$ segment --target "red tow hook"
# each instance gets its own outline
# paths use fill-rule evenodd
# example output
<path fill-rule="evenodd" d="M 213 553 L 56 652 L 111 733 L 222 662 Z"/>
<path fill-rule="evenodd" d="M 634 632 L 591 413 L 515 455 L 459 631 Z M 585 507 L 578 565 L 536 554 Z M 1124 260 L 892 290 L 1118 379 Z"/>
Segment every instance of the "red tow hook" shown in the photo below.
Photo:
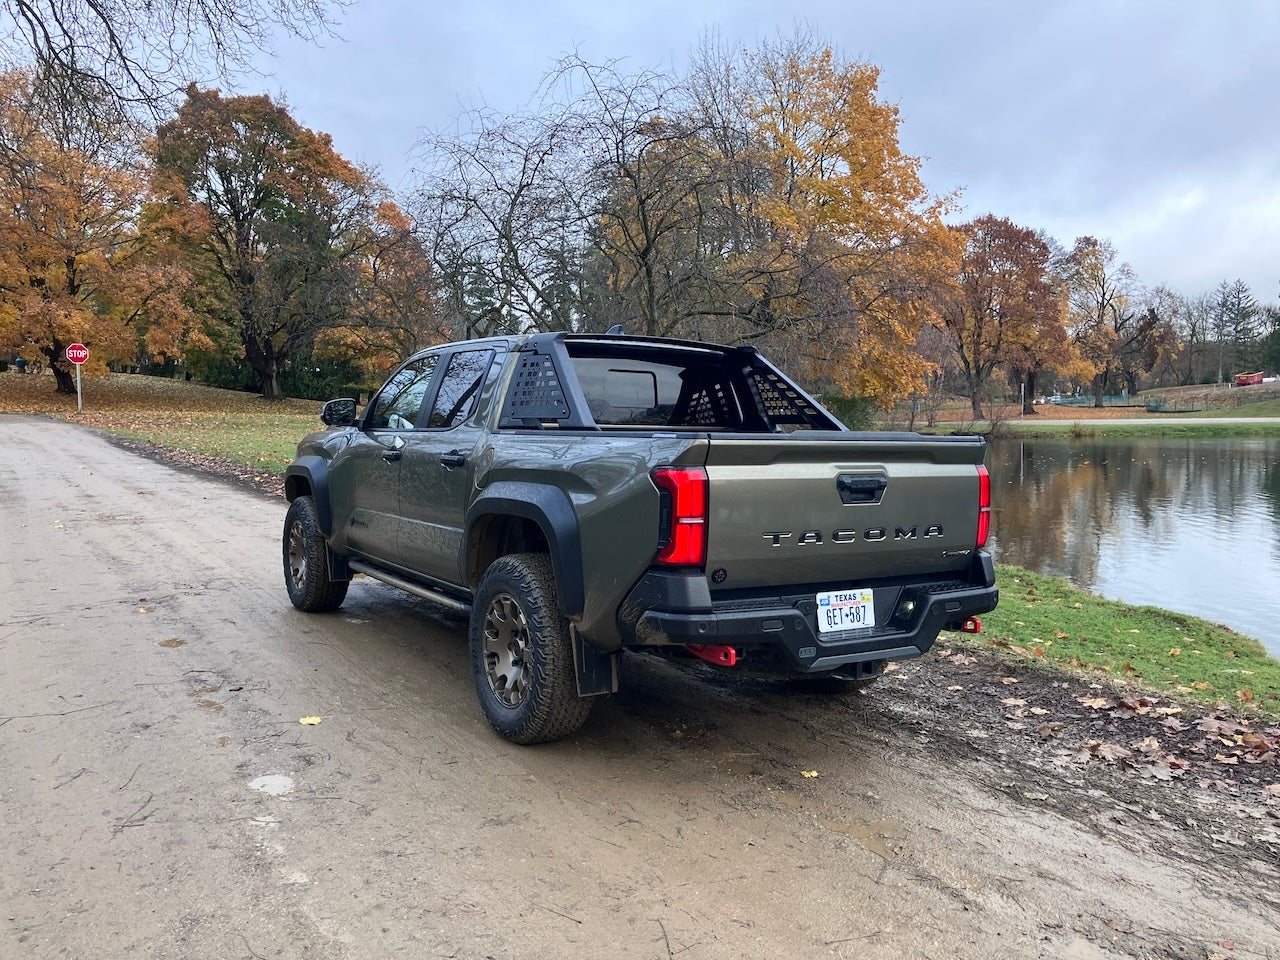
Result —
<path fill-rule="evenodd" d="M 735 648 L 729 645 L 709 644 L 689 644 L 685 646 L 689 652 L 705 661 L 718 666 L 732 667 L 736 665 L 737 659 L 737 652 Z"/>
<path fill-rule="evenodd" d="M 961 632 L 972 634 L 977 634 L 982 632 L 982 625 L 981 620 L 976 617 L 967 618 L 961 627 Z"/>

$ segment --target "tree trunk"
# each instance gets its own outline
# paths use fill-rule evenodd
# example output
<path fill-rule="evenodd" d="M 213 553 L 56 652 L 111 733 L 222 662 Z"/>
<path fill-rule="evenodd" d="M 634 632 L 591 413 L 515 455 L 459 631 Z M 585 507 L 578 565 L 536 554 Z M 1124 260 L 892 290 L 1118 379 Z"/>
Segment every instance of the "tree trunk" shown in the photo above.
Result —
<path fill-rule="evenodd" d="M 1028 370 L 1025 375 L 1024 382 L 1024 392 L 1022 400 L 1022 411 L 1024 415 L 1032 415 L 1037 413 L 1034 406 L 1034 400 L 1036 388 L 1037 375 L 1035 370 Z"/>
<path fill-rule="evenodd" d="M 1104 391 L 1106 383 L 1106 378 L 1105 374 L 1098 374 L 1094 379 L 1094 408 L 1100 408 L 1104 407 Z"/>
<path fill-rule="evenodd" d="M 41 347 L 39 351 L 43 356 L 45 366 L 55 375 L 56 393 L 74 395 L 76 394 L 74 371 L 61 368 L 67 364 L 60 365 L 58 362 L 64 355 L 67 344 L 63 344 L 55 337 L 49 347 Z"/>
<path fill-rule="evenodd" d="M 263 388 L 262 393 L 263 399 L 272 400 L 279 400 L 284 398 L 280 380 L 281 365 L 277 358 L 273 356 L 269 364 L 267 373 L 262 379 Z"/>
<path fill-rule="evenodd" d="M 76 391 L 74 374 L 66 371 L 55 365 L 50 365 L 55 378 L 56 384 L 56 391 L 61 394 L 75 395 Z"/>
<path fill-rule="evenodd" d="M 973 386 L 970 395 L 972 416 L 975 421 L 983 419 L 981 403 L 981 384 Z"/>

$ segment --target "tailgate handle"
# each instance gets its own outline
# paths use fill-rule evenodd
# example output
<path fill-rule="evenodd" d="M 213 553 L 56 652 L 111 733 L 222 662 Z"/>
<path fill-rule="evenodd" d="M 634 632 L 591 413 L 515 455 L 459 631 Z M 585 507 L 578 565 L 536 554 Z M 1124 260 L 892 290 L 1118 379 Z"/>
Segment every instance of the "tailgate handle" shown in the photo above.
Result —
<path fill-rule="evenodd" d="M 878 504 L 887 485 L 887 479 L 881 475 L 864 475 L 842 474 L 837 477 L 836 485 L 842 501 L 845 505 L 858 504 Z"/>

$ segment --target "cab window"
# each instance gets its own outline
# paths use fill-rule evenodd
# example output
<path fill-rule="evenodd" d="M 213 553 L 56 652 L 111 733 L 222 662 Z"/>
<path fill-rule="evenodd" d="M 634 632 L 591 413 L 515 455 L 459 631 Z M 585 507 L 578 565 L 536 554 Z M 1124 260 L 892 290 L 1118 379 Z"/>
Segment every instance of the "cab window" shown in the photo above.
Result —
<path fill-rule="evenodd" d="M 479 394 L 494 355 L 492 350 L 460 351 L 452 355 L 438 389 L 427 424 L 431 428 L 451 428 L 464 423 L 475 409 Z"/>
<path fill-rule="evenodd" d="M 378 393 L 373 409 L 366 423 L 366 429 L 408 430 L 414 427 L 438 360 L 438 355 L 429 355 L 404 366 L 391 377 Z"/>

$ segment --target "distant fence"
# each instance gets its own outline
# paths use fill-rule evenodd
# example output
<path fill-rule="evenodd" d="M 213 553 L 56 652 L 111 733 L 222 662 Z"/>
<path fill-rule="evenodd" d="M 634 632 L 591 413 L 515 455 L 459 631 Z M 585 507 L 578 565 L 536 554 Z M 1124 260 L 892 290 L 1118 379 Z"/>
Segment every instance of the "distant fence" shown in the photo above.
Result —
<path fill-rule="evenodd" d="M 1095 396 L 1090 395 L 1084 396 L 1060 397 L 1052 397 L 1049 402 L 1056 405 L 1077 406 L 1096 406 Z M 1116 406 L 1120 407 L 1135 406 L 1143 406 L 1142 402 L 1137 402 L 1125 392 L 1119 395 L 1103 395 L 1103 406 Z"/>

